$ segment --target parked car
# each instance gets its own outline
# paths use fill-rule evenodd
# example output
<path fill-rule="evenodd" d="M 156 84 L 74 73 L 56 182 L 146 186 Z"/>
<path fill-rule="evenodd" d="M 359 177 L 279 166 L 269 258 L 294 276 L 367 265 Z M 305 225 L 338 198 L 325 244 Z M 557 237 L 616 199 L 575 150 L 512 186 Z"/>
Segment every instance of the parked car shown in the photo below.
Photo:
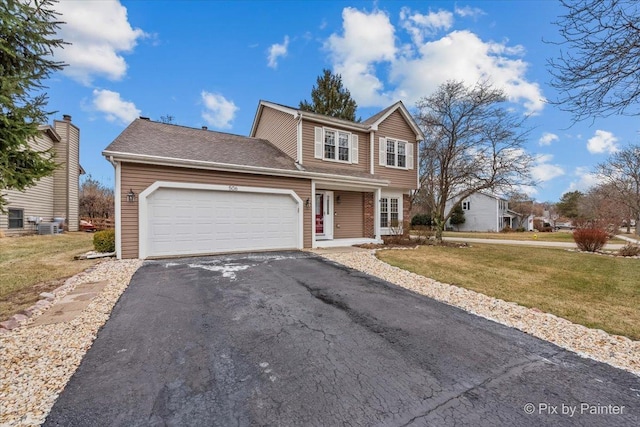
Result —
<path fill-rule="evenodd" d="M 84 220 L 80 220 L 80 230 L 83 231 L 89 232 L 93 232 L 97 231 L 97 229 L 91 222 Z"/>

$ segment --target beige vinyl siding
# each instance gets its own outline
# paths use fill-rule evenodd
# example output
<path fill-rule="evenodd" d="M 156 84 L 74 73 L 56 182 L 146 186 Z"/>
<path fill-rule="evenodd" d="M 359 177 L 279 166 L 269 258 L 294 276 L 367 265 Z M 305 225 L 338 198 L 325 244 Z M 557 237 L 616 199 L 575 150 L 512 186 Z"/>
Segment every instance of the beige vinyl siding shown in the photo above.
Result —
<path fill-rule="evenodd" d="M 303 119 L 302 126 L 302 138 L 303 144 L 302 148 L 303 154 L 303 165 L 309 165 L 340 170 L 353 170 L 369 172 L 370 166 L 369 162 L 370 156 L 370 148 L 369 141 L 370 137 L 368 132 L 355 132 L 351 130 L 333 126 L 326 126 L 322 124 L 313 122 Z M 358 164 L 350 164 L 318 159 L 314 158 L 314 144 L 315 138 L 314 131 L 315 127 L 325 127 L 338 130 L 342 130 L 354 134 L 358 135 Z"/>
<path fill-rule="evenodd" d="M 379 125 L 378 130 L 374 136 L 374 167 L 375 174 L 385 179 L 390 179 L 390 188 L 411 189 L 417 189 L 417 184 L 419 164 L 418 159 L 418 146 L 415 134 L 400 112 L 396 110 L 386 119 Z M 413 144 L 414 164 L 414 169 L 405 170 L 386 167 L 379 164 L 379 137 L 396 139 L 406 141 Z"/>
<path fill-rule="evenodd" d="M 311 195 L 311 181 L 306 179 L 288 178 L 259 175 L 212 171 L 173 167 L 127 163 L 123 163 L 121 169 L 121 198 L 122 258 L 137 258 L 139 245 L 138 216 L 138 203 L 127 202 L 126 195 L 131 188 L 138 195 L 153 183 L 157 181 L 164 181 L 243 186 L 248 186 L 294 190 L 304 203 Z M 311 220 L 309 208 L 304 208 L 303 241 L 303 247 L 311 247 Z"/>
<path fill-rule="evenodd" d="M 363 193 L 359 192 L 334 191 L 334 239 L 347 238 L 356 238 L 363 237 L 363 222 L 364 218 L 363 199 Z M 338 197 L 340 197 L 340 203 L 337 203 Z"/>
<path fill-rule="evenodd" d="M 37 231 L 35 225 L 27 223 L 27 218 L 31 216 L 38 217 L 42 217 L 44 221 L 50 221 L 53 216 L 53 208 L 54 198 L 53 194 L 54 180 L 53 176 L 49 176 L 41 179 L 32 187 L 30 187 L 24 192 L 9 190 L 4 191 L 8 204 L 7 208 L 23 209 L 24 219 L 24 229 L 8 229 L 8 214 L 0 214 L 0 228 L 6 236 L 30 233 Z M 44 132 L 29 145 L 34 149 L 38 151 L 44 151 L 50 149 L 54 146 L 54 141 Z"/>
<path fill-rule="evenodd" d="M 256 131 L 254 136 L 257 138 L 266 139 L 279 148 L 286 154 L 295 160 L 297 159 L 297 120 L 290 114 L 265 106 L 262 110 Z"/>

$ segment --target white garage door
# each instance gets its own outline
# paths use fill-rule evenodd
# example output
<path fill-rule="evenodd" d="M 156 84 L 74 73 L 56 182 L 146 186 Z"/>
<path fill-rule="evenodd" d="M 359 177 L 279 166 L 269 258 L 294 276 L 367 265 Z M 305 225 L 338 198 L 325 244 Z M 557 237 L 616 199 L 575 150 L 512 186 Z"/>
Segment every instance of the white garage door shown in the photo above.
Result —
<path fill-rule="evenodd" d="M 289 194 L 279 194 L 169 188 L 159 188 L 147 197 L 146 256 L 168 256 L 202 254 L 224 252 L 298 248 L 299 234 L 298 202 Z"/>

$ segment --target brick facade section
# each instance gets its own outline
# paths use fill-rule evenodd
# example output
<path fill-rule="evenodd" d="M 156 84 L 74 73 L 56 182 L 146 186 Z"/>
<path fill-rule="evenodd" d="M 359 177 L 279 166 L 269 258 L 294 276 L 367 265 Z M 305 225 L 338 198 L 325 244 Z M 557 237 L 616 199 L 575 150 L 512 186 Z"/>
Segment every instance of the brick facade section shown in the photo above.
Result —
<path fill-rule="evenodd" d="M 363 197 L 364 214 L 363 227 L 363 236 L 367 238 L 375 238 L 374 221 L 374 193 L 366 192 L 362 193 Z"/>
<path fill-rule="evenodd" d="M 403 196 L 403 234 L 408 235 L 409 233 L 410 225 L 411 217 L 410 219 L 411 198 L 409 195 L 405 194 Z"/>

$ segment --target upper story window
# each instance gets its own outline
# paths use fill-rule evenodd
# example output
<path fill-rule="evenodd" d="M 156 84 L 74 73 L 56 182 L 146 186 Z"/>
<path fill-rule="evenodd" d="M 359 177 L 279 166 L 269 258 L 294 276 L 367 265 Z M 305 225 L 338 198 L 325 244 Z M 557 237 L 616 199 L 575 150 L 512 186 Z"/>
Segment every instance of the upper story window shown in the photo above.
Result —
<path fill-rule="evenodd" d="M 465 210 L 470 210 L 470 205 L 471 207 L 470 201 L 463 201 L 462 204 L 462 209 Z"/>
<path fill-rule="evenodd" d="M 8 208 L 8 228 L 24 228 L 24 211 L 21 209 L 14 209 Z"/>
<path fill-rule="evenodd" d="M 390 167 L 406 169 L 413 169 L 413 144 L 400 140 L 389 138 L 380 138 L 380 165 Z"/>
<path fill-rule="evenodd" d="M 315 127 L 315 158 L 332 161 L 348 163 L 358 163 L 358 136 L 348 132 L 327 128 Z"/>

